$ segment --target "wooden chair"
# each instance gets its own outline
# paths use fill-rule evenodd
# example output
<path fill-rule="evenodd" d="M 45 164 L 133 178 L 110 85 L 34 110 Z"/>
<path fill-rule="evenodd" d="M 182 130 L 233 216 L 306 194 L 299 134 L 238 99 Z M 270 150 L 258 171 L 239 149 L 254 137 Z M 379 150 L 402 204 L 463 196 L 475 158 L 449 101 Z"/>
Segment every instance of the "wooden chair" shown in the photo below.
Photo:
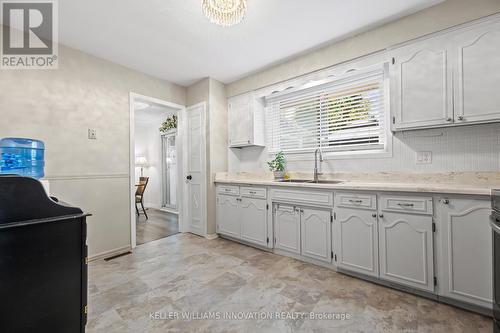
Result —
<path fill-rule="evenodd" d="M 139 180 L 139 184 L 136 185 L 137 187 L 135 195 L 135 204 L 136 212 L 138 216 L 140 215 L 139 210 L 137 206 L 138 203 L 140 203 L 145 216 L 147 221 L 148 217 L 143 203 L 143 195 L 146 189 L 149 179 L 149 177 L 140 177 Z"/>

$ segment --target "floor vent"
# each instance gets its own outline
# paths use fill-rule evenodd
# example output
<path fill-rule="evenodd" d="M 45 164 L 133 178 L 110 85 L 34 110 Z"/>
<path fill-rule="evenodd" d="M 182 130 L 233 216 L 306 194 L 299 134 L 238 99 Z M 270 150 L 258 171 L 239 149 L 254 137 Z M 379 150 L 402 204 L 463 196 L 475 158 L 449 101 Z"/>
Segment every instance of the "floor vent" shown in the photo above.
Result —
<path fill-rule="evenodd" d="M 104 261 L 109 261 L 123 256 L 128 255 L 133 253 L 129 251 L 121 254 L 120 254 L 107 258 L 104 259 Z"/>

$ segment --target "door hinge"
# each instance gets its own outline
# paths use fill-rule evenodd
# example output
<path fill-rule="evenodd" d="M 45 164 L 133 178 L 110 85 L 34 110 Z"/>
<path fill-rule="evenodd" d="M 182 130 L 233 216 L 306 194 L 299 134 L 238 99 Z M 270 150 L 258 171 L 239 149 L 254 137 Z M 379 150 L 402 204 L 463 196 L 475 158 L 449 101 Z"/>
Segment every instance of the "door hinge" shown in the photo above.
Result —
<path fill-rule="evenodd" d="M 269 204 L 266 204 L 266 210 L 269 210 Z"/>
<path fill-rule="evenodd" d="M 392 57 L 392 62 L 393 66 L 395 63 L 395 59 L 396 58 Z"/>
<path fill-rule="evenodd" d="M 436 224 L 434 221 L 432 224 L 432 231 L 435 232 L 436 232 Z"/>
<path fill-rule="evenodd" d="M 393 116 L 392 119 L 392 123 L 395 124 L 395 120 L 396 122 L 395 117 L 396 116 Z"/>
<path fill-rule="evenodd" d="M 331 252 L 331 258 L 333 259 L 334 258 L 334 254 L 332 250 Z"/>
<path fill-rule="evenodd" d="M 337 262 L 337 256 L 335 253 L 334 257 L 334 261 Z"/>
<path fill-rule="evenodd" d="M 434 282 L 434 286 L 437 286 L 437 277 L 434 277 L 433 282 Z"/>
<path fill-rule="evenodd" d="M 276 238 L 274 238 L 274 242 L 276 245 Z"/>
<path fill-rule="evenodd" d="M 269 237 L 267 237 L 267 244 L 269 244 Z"/>
<path fill-rule="evenodd" d="M 336 212 L 333 212 L 333 219 L 336 220 Z"/>
<path fill-rule="evenodd" d="M 333 222 L 333 215 L 330 216 L 330 221 Z"/>

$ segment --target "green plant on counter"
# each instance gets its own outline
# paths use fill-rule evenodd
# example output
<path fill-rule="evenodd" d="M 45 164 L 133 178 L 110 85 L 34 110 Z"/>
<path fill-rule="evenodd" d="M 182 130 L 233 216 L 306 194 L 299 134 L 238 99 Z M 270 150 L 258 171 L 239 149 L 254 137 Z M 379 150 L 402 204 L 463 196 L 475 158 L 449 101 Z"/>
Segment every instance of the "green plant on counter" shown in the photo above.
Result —
<path fill-rule="evenodd" d="M 270 171 L 284 171 L 285 169 L 285 157 L 283 152 L 281 151 L 276 154 L 274 159 L 269 162 L 268 163 Z"/>
<path fill-rule="evenodd" d="M 165 133 L 172 129 L 176 129 L 177 127 L 177 116 L 175 115 L 171 115 L 173 116 L 169 117 L 162 123 L 160 129 L 159 127 L 160 132 Z"/>

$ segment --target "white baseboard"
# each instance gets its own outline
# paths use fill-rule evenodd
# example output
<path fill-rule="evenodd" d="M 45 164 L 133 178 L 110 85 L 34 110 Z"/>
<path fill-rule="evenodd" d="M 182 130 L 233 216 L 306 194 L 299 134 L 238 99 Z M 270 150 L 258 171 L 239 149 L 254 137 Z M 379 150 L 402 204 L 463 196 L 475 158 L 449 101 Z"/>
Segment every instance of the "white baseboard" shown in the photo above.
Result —
<path fill-rule="evenodd" d="M 215 239 L 219 237 L 218 234 L 208 234 L 204 236 L 206 237 L 204 238 L 211 240 Z"/>
<path fill-rule="evenodd" d="M 107 251 L 91 256 L 89 256 L 88 261 L 90 262 L 100 260 L 124 253 L 131 252 L 132 250 L 131 246 L 127 244 L 127 246 L 122 247 Z"/>

